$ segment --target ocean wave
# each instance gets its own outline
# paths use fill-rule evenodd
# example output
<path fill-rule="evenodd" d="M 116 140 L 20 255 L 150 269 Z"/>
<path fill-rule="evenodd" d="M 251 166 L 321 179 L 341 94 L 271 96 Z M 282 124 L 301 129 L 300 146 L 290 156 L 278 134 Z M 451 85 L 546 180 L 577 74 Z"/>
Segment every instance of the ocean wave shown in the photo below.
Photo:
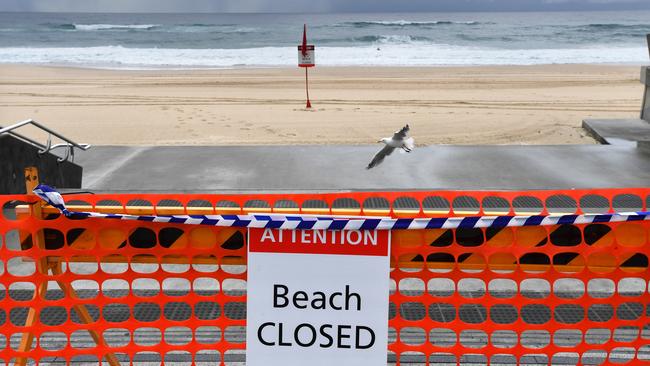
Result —
<path fill-rule="evenodd" d="M 476 43 L 481 42 L 492 42 L 497 41 L 501 42 L 510 43 L 517 41 L 517 38 L 509 36 L 502 36 L 497 34 L 493 35 L 468 34 L 468 33 L 459 33 L 455 35 L 459 39 Z"/>
<path fill-rule="evenodd" d="M 156 28 L 161 26 L 158 24 L 74 24 L 76 30 L 82 30 L 89 31 L 102 30 L 148 30 Z"/>
<path fill-rule="evenodd" d="M 643 47 L 610 47 L 603 45 L 583 48 L 549 49 L 507 49 L 483 48 L 434 44 L 413 45 L 392 44 L 383 46 L 379 49 L 371 45 L 355 47 L 318 47 L 316 51 L 316 65 L 333 66 L 431 66 L 454 65 L 512 65 L 606 63 L 644 63 L 647 59 L 647 49 Z M 0 63 L 71 65 L 76 66 L 124 69 L 154 69 L 175 68 L 186 69 L 210 67 L 216 68 L 245 66 L 252 67 L 296 66 L 297 60 L 295 46 L 287 47 L 269 47 L 234 49 L 174 49 L 152 48 L 128 48 L 120 46 L 105 46 L 101 47 L 43 48 L 0 48 Z"/>
<path fill-rule="evenodd" d="M 49 28 L 58 30 L 81 31 L 147 31 L 154 30 L 163 32 L 212 33 L 238 33 L 242 34 L 256 32 L 259 28 L 238 26 L 237 24 L 209 24 L 205 23 L 183 24 L 168 25 L 156 24 L 88 24 L 66 23 L 57 24 L 47 23 L 43 25 Z"/>
<path fill-rule="evenodd" d="M 236 24 L 216 24 L 198 23 L 195 23 L 191 24 L 177 24 L 177 26 L 188 27 L 216 27 L 214 26 L 223 27 L 233 27 L 238 25 Z"/>
<path fill-rule="evenodd" d="M 61 24 L 57 23 L 45 23 L 40 25 L 42 26 L 53 29 L 68 30 L 75 30 L 76 28 L 74 24 L 70 23 L 65 23 Z"/>
<path fill-rule="evenodd" d="M 46 25 L 54 29 L 71 30 L 90 31 L 113 30 L 149 30 L 157 28 L 162 25 L 156 24 L 84 24 L 66 23 L 61 24 L 48 24 Z"/>
<path fill-rule="evenodd" d="M 410 44 L 426 42 L 432 40 L 430 38 L 422 36 L 400 35 L 380 35 L 376 36 L 372 35 L 356 37 L 349 39 L 354 42 L 364 43 L 379 44 Z"/>
<path fill-rule="evenodd" d="M 650 29 L 650 23 L 646 24 L 630 24 L 610 23 L 591 23 L 593 24 L 588 24 L 583 27 L 594 29 L 612 30 L 619 29 L 634 29 L 641 28 Z"/>
<path fill-rule="evenodd" d="M 350 26 L 362 28 L 372 26 L 390 26 L 394 27 L 397 26 L 401 27 L 414 26 L 427 26 L 450 25 L 475 25 L 484 24 L 477 21 L 449 21 L 445 20 L 431 21 L 417 21 L 397 20 L 392 21 L 360 21 L 339 23 L 338 26 Z"/>
<path fill-rule="evenodd" d="M 249 27 L 243 27 L 232 24 L 179 24 L 177 25 L 171 26 L 163 28 L 163 31 L 174 32 L 201 33 L 217 33 L 238 34 L 242 34 L 251 33 L 259 31 L 259 28 Z"/>

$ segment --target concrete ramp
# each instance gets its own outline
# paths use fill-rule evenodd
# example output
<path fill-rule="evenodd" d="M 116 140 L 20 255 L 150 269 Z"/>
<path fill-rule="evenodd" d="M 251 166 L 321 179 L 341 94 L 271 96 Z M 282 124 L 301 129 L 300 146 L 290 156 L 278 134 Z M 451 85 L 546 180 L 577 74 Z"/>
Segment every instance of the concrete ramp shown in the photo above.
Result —
<path fill-rule="evenodd" d="M 346 191 L 350 190 L 463 189 L 467 190 L 498 189 L 511 190 L 625 187 L 647 187 L 650 183 L 650 154 L 634 147 L 602 145 L 558 146 L 437 146 L 419 147 L 409 154 L 394 153 L 375 169 L 365 170 L 366 165 L 381 146 L 377 144 L 365 146 L 177 146 L 152 147 L 96 146 L 90 150 L 78 153 L 76 161 L 85 167 L 83 188 L 95 191 L 172 192 L 208 192 L 253 190 L 264 191 Z"/>

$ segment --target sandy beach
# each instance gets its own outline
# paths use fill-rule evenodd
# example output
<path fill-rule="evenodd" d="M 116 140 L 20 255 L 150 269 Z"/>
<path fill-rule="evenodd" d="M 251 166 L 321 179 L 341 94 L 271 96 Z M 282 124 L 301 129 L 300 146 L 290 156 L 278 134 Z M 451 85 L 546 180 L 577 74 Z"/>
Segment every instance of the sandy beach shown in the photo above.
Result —
<path fill-rule="evenodd" d="M 305 110 L 304 70 L 295 68 L 127 71 L 7 65 L 0 67 L 0 115 L 3 126 L 31 117 L 78 141 L 99 145 L 202 145 L 277 144 L 372 144 L 406 123 L 411 125 L 413 135 L 419 145 L 440 144 L 592 144 L 596 142 L 581 129 L 581 120 L 590 117 L 614 118 L 637 117 L 641 101 L 642 90 L 636 66 L 566 65 L 481 67 L 371 67 L 314 68 L 310 70 L 312 110 Z"/>

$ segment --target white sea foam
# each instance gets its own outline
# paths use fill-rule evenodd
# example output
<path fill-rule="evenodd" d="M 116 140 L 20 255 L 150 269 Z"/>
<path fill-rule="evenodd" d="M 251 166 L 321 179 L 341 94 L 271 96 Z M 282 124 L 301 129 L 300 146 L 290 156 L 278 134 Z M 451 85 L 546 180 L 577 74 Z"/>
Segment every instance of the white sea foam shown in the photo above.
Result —
<path fill-rule="evenodd" d="M 604 63 L 642 63 L 647 61 L 647 50 L 643 48 L 605 48 L 601 47 L 562 49 L 516 49 L 510 50 L 426 44 L 422 45 L 391 44 L 387 45 L 354 47 L 317 47 L 316 52 L 317 65 L 328 66 L 430 66 L 453 65 L 523 65 L 546 64 Z M 111 68 L 165 68 L 169 67 L 184 68 L 252 66 L 296 66 L 296 47 L 272 47 L 233 49 L 172 49 L 150 48 L 127 48 L 119 46 L 68 48 L 0 48 L 0 63 L 57 64 Z"/>
<path fill-rule="evenodd" d="M 388 20 L 366 21 L 347 22 L 336 24 L 342 26 L 354 26 L 358 27 L 377 26 L 398 26 L 402 27 L 411 26 L 425 26 L 448 25 L 477 25 L 481 23 L 477 21 L 457 21 L 443 20 L 421 21 L 415 21 L 405 20 Z"/>
<path fill-rule="evenodd" d="M 418 37 L 407 35 L 380 35 L 376 36 L 367 36 L 358 38 L 356 39 L 369 44 L 423 44 L 426 42 L 431 43 L 429 39 L 424 37 Z"/>
<path fill-rule="evenodd" d="M 161 28 L 162 31 L 167 32 L 177 32 L 200 33 L 220 33 L 224 34 L 233 33 L 251 33 L 258 32 L 260 28 L 250 27 L 242 27 L 230 25 L 220 25 L 178 25 Z"/>
<path fill-rule="evenodd" d="M 72 24 L 76 30 L 88 31 L 107 30 L 115 29 L 122 30 L 127 30 L 131 29 L 138 30 L 145 30 L 155 28 L 161 26 L 157 24 Z"/>

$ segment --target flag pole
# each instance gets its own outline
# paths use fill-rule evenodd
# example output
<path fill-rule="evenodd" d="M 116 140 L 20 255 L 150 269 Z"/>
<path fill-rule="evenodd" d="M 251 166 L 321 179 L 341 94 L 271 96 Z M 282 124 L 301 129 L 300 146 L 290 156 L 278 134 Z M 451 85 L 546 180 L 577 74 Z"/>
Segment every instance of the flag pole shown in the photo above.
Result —
<path fill-rule="evenodd" d="M 311 108 L 310 97 L 309 99 L 308 81 L 308 67 L 305 67 L 305 76 L 306 94 L 307 98 L 306 107 L 307 109 Z"/>
<path fill-rule="evenodd" d="M 312 108 L 311 107 L 311 105 L 309 97 L 308 86 L 308 68 L 310 67 L 305 66 L 305 83 L 307 100 L 306 105 L 306 109 Z M 304 24 L 303 32 L 302 51 L 303 56 L 305 56 L 308 54 L 307 45 L 306 28 L 306 24 Z"/>

